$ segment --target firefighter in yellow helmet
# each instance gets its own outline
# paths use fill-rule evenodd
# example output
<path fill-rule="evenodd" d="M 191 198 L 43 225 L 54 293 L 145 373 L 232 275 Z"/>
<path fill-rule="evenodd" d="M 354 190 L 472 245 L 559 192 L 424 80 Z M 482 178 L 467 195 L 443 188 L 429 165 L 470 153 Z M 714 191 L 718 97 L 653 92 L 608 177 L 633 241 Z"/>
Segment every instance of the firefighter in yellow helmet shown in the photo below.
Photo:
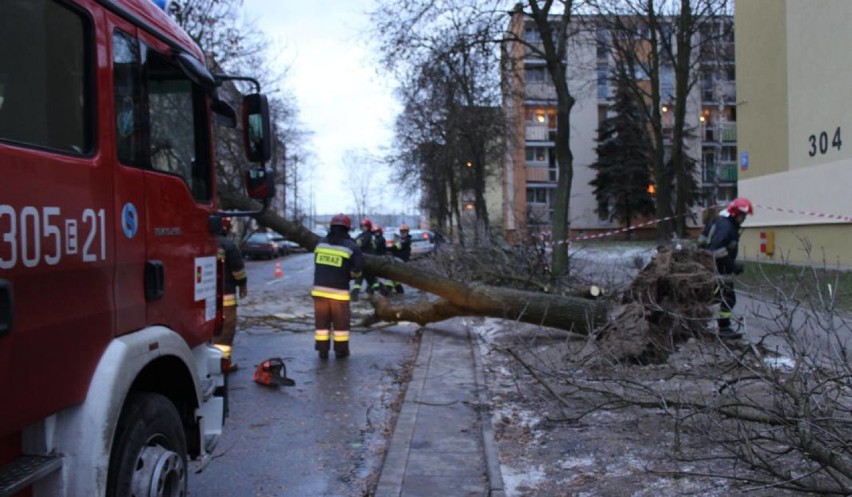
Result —
<path fill-rule="evenodd" d="M 330 340 L 334 342 L 335 357 L 340 358 L 349 356 L 350 308 L 350 295 L 349 280 L 360 276 L 364 265 L 364 259 L 361 250 L 349 235 L 351 224 L 350 218 L 344 214 L 334 215 L 331 221 L 329 235 L 320 239 L 315 249 L 315 262 L 314 285 L 311 293 L 314 299 L 315 321 L 315 348 L 318 352 L 320 359 L 328 359 L 331 347 Z"/>

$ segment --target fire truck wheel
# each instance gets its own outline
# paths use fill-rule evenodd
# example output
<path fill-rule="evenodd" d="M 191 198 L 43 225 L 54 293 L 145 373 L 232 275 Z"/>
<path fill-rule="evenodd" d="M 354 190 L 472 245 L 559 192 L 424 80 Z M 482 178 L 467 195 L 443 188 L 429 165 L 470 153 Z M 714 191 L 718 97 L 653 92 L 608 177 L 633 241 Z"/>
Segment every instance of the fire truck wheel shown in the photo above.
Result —
<path fill-rule="evenodd" d="M 175 406 L 164 396 L 151 393 L 137 393 L 130 396 L 122 411 L 117 427 L 109 462 L 107 497 L 142 496 L 156 495 L 166 497 L 181 497 L 187 494 L 186 442 L 181 420 Z"/>

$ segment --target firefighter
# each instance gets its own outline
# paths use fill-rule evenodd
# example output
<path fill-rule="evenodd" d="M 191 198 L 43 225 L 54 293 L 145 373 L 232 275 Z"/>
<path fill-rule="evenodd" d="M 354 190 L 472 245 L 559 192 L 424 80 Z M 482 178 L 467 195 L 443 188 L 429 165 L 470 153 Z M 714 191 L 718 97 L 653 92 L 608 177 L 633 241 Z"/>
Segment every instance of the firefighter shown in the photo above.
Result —
<path fill-rule="evenodd" d="M 369 219 L 365 218 L 360 221 L 361 232 L 355 239 L 356 243 L 361 250 L 362 254 L 374 254 L 374 245 L 372 231 L 372 223 Z M 373 291 L 373 286 L 375 282 L 375 277 L 371 275 L 366 276 L 362 275 L 356 279 L 351 292 L 351 301 L 357 301 L 365 279 L 367 284 L 367 291 L 370 295 Z"/>
<path fill-rule="evenodd" d="M 718 321 L 718 337 L 725 339 L 736 339 L 741 338 L 742 334 L 734 330 L 731 326 L 732 311 L 736 303 L 736 298 L 733 275 L 741 274 L 743 270 L 743 265 L 736 261 L 741 227 L 747 216 L 753 214 L 753 207 L 750 201 L 744 198 L 736 198 L 721 212 L 716 220 L 708 229 L 705 238 L 707 242 L 701 245 L 712 253 L 716 264 L 717 271 L 722 276 L 720 285 L 717 289 L 715 303 L 719 303 L 720 309 Z"/>
<path fill-rule="evenodd" d="M 373 254 L 377 256 L 382 256 L 387 254 L 387 249 L 386 240 L 383 235 L 383 231 L 382 226 L 378 223 L 373 223 L 372 231 L 373 237 Z M 375 277 L 370 289 L 374 292 L 378 291 L 384 295 L 386 295 L 384 288 L 385 286 L 378 277 Z"/>
<path fill-rule="evenodd" d="M 236 371 L 238 367 L 236 363 L 230 360 L 232 355 L 232 344 L 235 336 L 237 320 L 237 289 L 239 289 L 239 298 L 244 299 L 247 295 L 247 275 L 242 255 L 238 247 L 229 236 L 232 225 L 231 218 L 223 217 L 220 235 L 218 239 L 219 247 L 217 256 L 224 266 L 223 283 L 223 326 L 221 334 L 214 337 L 213 342 L 229 360 L 229 368 L 227 372 Z"/>
<path fill-rule="evenodd" d="M 328 359 L 331 339 L 334 343 L 334 351 L 337 358 L 349 357 L 350 301 L 349 280 L 360 277 L 364 262 L 363 255 L 359 247 L 350 237 L 351 219 L 342 213 L 333 217 L 330 224 L 330 232 L 326 237 L 322 237 L 315 249 L 315 263 L 314 286 L 311 293 L 314 299 L 315 321 L 315 350 L 319 351 L 319 359 Z"/>
<path fill-rule="evenodd" d="M 407 224 L 402 224 L 399 229 L 399 234 L 394 239 L 394 243 L 391 249 L 391 255 L 407 263 L 410 257 L 412 240 L 409 232 L 409 228 Z M 403 294 L 404 290 L 401 284 L 397 282 L 392 282 L 392 285 L 397 294 Z"/>

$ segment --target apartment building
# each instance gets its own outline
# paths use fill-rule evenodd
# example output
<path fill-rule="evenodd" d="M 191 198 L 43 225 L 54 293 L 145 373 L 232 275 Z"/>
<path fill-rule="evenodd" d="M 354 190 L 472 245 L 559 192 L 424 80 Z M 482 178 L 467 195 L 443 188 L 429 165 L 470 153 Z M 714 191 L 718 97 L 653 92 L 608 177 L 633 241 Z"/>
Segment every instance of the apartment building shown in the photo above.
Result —
<path fill-rule="evenodd" d="M 735 15 L 737 92 L 738 96 L 739 194 L 748 198 L 755 204 L 755 214 L 746 222 L 742 243 L 747 257 L 798 263 L 814 262 L 845 266 L 852 266 L 852 253 L 847 246 L 852 236 L 852 196 L 849 191 L 852 179 L 852 141 L 845 141 L 852 128 L 852 104 L 850 100 L 852 81 L 852 59 L 848 48 L 852 43 L 852 3 L 847 0 L 751 0 L 737 3 Z"/>
<path fill-rule="evenodd" d="M 556 97 L 544 61 L 522 44 L 516 43 L 507 49 L 505 67 L 515 69 L 504 73 L 504 110 L 510 123 L 502 180 L 504 233 L 510 238 L 527 230 L 534 232 L 551 230 L 558 172 L 554 153 L 556 131 L 555 110 Z M 612 80 L 613 60 L 603 41 L 607 34 L 595 17 L 579 17 L 577 21 L 585 26 L 569 41 L 567 82 L 576 101 L 571 113 L 570 143 L 574 161 L 574 174 L 571 188 L 569 217 L 573 237 L 610 232 L 621 227 L 617 224 L 600 218 L 596 212 L 597 202 L 590 184 L 596 173 L 590 166 L 597 160 L 596 149 L 599 124 L 608 116 L 615 90 Z M 720 203 L 735 197 L 737 166 L 735 69 L 734 62 L 734 39 L 730 36 L 710 50 L 698 54 L 700 65 L 699 82 L 688 95 L 687 124 L 692 131 L 687 143 L 687 153 L 699 163 L 700 183 L 705 196 L 702 205 Z M 662 98 L 661 108 L 666 144 L 670 147 L 674 90 L 674 70 L 670 66 L 661 68 L 660 87 Z M 532 24 L 516 13 L 510 21 L 509 29 L 530 44 L 540 43 L 539 34 Z M 705 35 L 717 37 L 733 20 L 728 20 L 708 26 Z M 701 222 L 701 208 L 697 207 L 691 226 Z M 646 229 L 652 237 L 655 226 L 651 225 Z"/>

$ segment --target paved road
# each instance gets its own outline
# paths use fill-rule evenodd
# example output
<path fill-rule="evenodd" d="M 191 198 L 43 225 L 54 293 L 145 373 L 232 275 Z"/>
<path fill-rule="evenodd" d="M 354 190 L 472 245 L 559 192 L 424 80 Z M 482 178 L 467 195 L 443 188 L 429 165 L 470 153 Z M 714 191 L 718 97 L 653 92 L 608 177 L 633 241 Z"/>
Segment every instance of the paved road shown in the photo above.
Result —
<path fill-rule="evenodd" d="M 271 261 L 248 261 L 249 297 L 240 308 L 240 325 L 235 342 L 234 357 L 241 369 L 230 377 L 230 416 L 213 458 L 201 473 L 190 475 L 190 495 L 203 497 L 280 496 L 364 496 L 375 485 L 390 435 L 390 418 L 401 397 L 400 380 L 405 366 L 413 360 L 416 344 L 414 326 L 400 326 L 377 331 L 354 328 L 351 340 L 352 355 L 349 359 L 320 361 L 313 349 L 313 311 L 309 291 L 313 271 L 311 254 L 298 254 Z M 271 356 L 282 356 L 297 386 L 274 389 L 255 384 L 251 379 L 254 365 Z M 359 302 L 355 309 L 365 314 L 369 308 L 367 302 Z M 283 277 L 275 278 L 275 263 L 280 263 Z"/>

